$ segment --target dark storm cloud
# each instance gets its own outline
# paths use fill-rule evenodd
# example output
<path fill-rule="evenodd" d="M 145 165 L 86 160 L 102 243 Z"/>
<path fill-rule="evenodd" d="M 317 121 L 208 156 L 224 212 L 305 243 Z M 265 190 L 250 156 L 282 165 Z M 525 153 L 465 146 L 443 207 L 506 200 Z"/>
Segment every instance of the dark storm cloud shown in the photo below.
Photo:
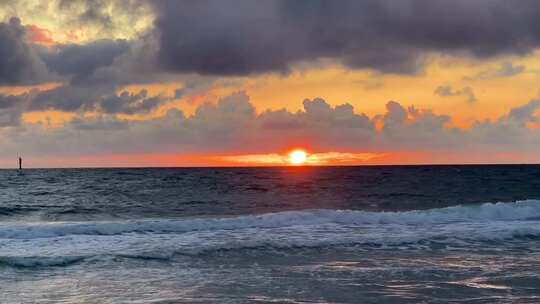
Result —
<path fill-rule="evenodd" d="M 25 28 L 21 25 L 21 21 L 17 18 L 12 18 L 6 23 L 0 22 L 0 85 L 13 85 L 30 84 L 38 82 L 47 75 L 46 68 L 37 55 L 34 49 L 25 41 Z"/>
<path fill-rule="evenodd" d="M 159 60 L 164 67 L 173 71 L 220 75 L 242 75 L 267 72 L 287 72 L 291 64 L 325 58 L 336 59 L 352 68 L 368 68 L 382 72 L 399 73 L 413 73 L 421 68 L 424 55 L 431 52 L 465 54 L 478 58 L 483 58 L 506 54 L 525 54 L 536 48 L 540 42 L 540 2 L 532 0 L 515 1 L 497 0 L 401 0 L 346 0 L 340 1 L 306 0 L 293 1 L 281 0 L 267 0 L 255 1 L 245 0 L 223 1 L 214 0 L 192 1 L 160 0 L 153 2 L 158 15 L 156 26 L 160 37 Z"/>
<path fill-rule="evenodd" d="M 72 81 L 79 82 L 86 80 L 91 77 L 98 68 L 111 65 L 115 58 L 128 51 L 130 46 L 128 42 L 124 40 L 101 40 L 83 45 L 70 44 L 72 45 L 59 45 L 56 50 L 43 53 L 43 59 L 51 71 L 55 72 L 61 75 L 73 77 Z"/>
<path fill-rule="evenodd" d="M 178 2 L 174 1 L 163 1 L 157 4 L 161 14 L 156 23 L 160 31 L 160 43 L 159 58 L 165 67 L 175 71 L 225 75 L 236 74 L 245 74 L 275 70 L 286 70 L 289 62 L 298 58 L 303 50 L 293 43 L 287 46 L 279 45 L 284 34 L 282 29 L 275 26 L 281 22 L 273 2 L 263 1 L 238 1 L 225 6 L 223 2 L 207 1 Z"/>

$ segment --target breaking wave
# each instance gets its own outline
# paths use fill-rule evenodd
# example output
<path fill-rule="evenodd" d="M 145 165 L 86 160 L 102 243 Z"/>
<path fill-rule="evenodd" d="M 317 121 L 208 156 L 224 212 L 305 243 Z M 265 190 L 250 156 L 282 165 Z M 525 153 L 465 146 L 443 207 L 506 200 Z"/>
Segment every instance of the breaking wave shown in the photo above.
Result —
<path fill-rule="evenodd" d="M 394 250 L 411 249 L 463 248 L 467 251 L 508 248 L 514 245 L 519 246 L 528 241 L 528 250 L 540 247 L 540 201 L 528 200 L 511 203 L 489 203 L 472 206 L 459 206 L 436 209 L 399 212 L 373 212 L 342 210 L 321 210 L 286 212 L 226 218 L 206 218 L 175 220 L 150 220 L 140 221 L 71 223 L 57 222 L 27 224 L 5 223 L 0 225 L 0 266 L 17 267 L 64 267 L 87 262 L 119 261 L 118 259 L 153 261 L 169 261 L 178 257 L 188 257 L 217 253 L 243 253 L 243 249 L 261 253 L 295 250 L 318 250 L 322 248 L 341 248 L 356 250 L 373 250 L 390 248 Z"/>
<path fill-rule="evenodd" d="M 253 228 L 275 228 L 297 226 L 312 226 L 329 224 L 348 225 L 382 225 L 386 224 L 415 225 L 440 224 L 458 222 L 518 221 L 540 219 L 540 200 L 526 200 L 512 203 L 487 203 L 478 205 L 458 206 L 444 208 L 398 212 L 376 212 L 345 210 L 322 210 L 296 211 L 223 218 L 206 218 L 171 220 L 148 220 L 126 221 L 96 222 L 47 222 L 27 224 L 18 224 L 14 223 L 0 224 L 0 239 L 24 239 L 45 238 L 72 235 L 117 235 L 131 233 L 152 233 L 157 234 L 180 233 L 199 231 L 228 230 L 237 230 Z"/>

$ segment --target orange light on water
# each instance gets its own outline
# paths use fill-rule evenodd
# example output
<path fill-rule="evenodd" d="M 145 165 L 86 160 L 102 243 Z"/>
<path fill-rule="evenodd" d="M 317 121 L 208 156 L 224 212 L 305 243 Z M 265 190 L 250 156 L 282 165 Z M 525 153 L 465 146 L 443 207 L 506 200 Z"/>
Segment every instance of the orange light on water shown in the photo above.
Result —
<path fill-rule="evenodd" d="M 289 162 L 294 165 L 300 165 L 305 163 L 307 159 L 307 153 L 303 150 L 295 150 L 289 153 Z"/>

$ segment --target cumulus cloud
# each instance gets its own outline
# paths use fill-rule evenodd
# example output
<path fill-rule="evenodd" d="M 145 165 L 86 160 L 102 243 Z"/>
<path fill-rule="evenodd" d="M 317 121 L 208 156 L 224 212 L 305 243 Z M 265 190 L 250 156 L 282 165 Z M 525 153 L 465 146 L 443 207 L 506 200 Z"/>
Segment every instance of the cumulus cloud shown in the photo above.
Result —
<path fill-rule="evenodd" d="M 412 106 L 406 107 L 395 101 L 388 102 L 385 113 L 371 117 L 357 112 L 348 104 L 332 106 L 322 99 L 305 100 L 303 110 L 295 112 L 284 110 L 267 110 L 258 113 L 245 93 L 240 92 L 226 97 L 215 103 L 206 103 L 199 106 L 193 115 L 187 116 L 181 111 L 173 109 L 164 116 L 145 121 L 127 121 L 108 114 L 88 117 L 82 116 L 54 130 L 44 130 L 30 125 L 18 133 L 7 131 L 0 132 L 3 142 L 9 143 L 13 138 L 17 139 L 18 146 L 6 144 L 0 153 L 7 156 L 17 148 L 31 156 L 35 150 L 43 154 L 66 155 L 126 153 L 158 153 L 228 155 L 232 153 L 249 155 L 274 152 L 301 146 L 315 152 L 338 151 L 356 153 L 371 153 L 408 151 L 444 153 L 465 153 L 481 151 L 495 153 L 540 152 L 540 137 L 539 129 L 530 128 L 530 124 L 539 124 L 540 101 L 532 101 L 525 105 L 512 109 L 498 120 L 476 122 L 469 130 L 448 127 L 451 116 L 438 114 Z M 61 148 L 56 144 L 60 139 L 63 144 Z M 382 128 L 375 127 L 382 122 Z"/>
<path fill-rule="evenodd" d="M 454 90 L 451 86 L 443 85 L 444 86 L 440 86 L 435 89 L 434 94 L 435 94 L 442 97 L 446 97 L 463 96 L 467 97 L 467 100 L 469 103 L 473 103 L 477 101 L 477 99 L 473 89 L 470 87 L 465 87 L 461 89 L 458 89 Z"/>
<path fill-rule="evenodd" d="M 522 106 L 511 109 L 508 115 L 502 118 L 502 122 L 510 122 L 515 123 L 522 127 L 529 123 L 540 123 L 540 117 L 537 115 L 535 115 L 537 110 L 540 108 L 540 100 L 534 100 Z"/>

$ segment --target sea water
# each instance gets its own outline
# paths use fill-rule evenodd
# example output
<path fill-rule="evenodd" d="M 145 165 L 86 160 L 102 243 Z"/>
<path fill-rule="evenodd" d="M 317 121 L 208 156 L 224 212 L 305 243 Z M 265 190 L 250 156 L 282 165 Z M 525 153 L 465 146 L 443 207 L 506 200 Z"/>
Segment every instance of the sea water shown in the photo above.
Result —
<path fill-rule="evenodd" d="M 540 166 L 406 166 L 402 167 L 322 167 L 159 169 L 84 169 L 0 170 L 0 303 L 540 303 Z"/>

